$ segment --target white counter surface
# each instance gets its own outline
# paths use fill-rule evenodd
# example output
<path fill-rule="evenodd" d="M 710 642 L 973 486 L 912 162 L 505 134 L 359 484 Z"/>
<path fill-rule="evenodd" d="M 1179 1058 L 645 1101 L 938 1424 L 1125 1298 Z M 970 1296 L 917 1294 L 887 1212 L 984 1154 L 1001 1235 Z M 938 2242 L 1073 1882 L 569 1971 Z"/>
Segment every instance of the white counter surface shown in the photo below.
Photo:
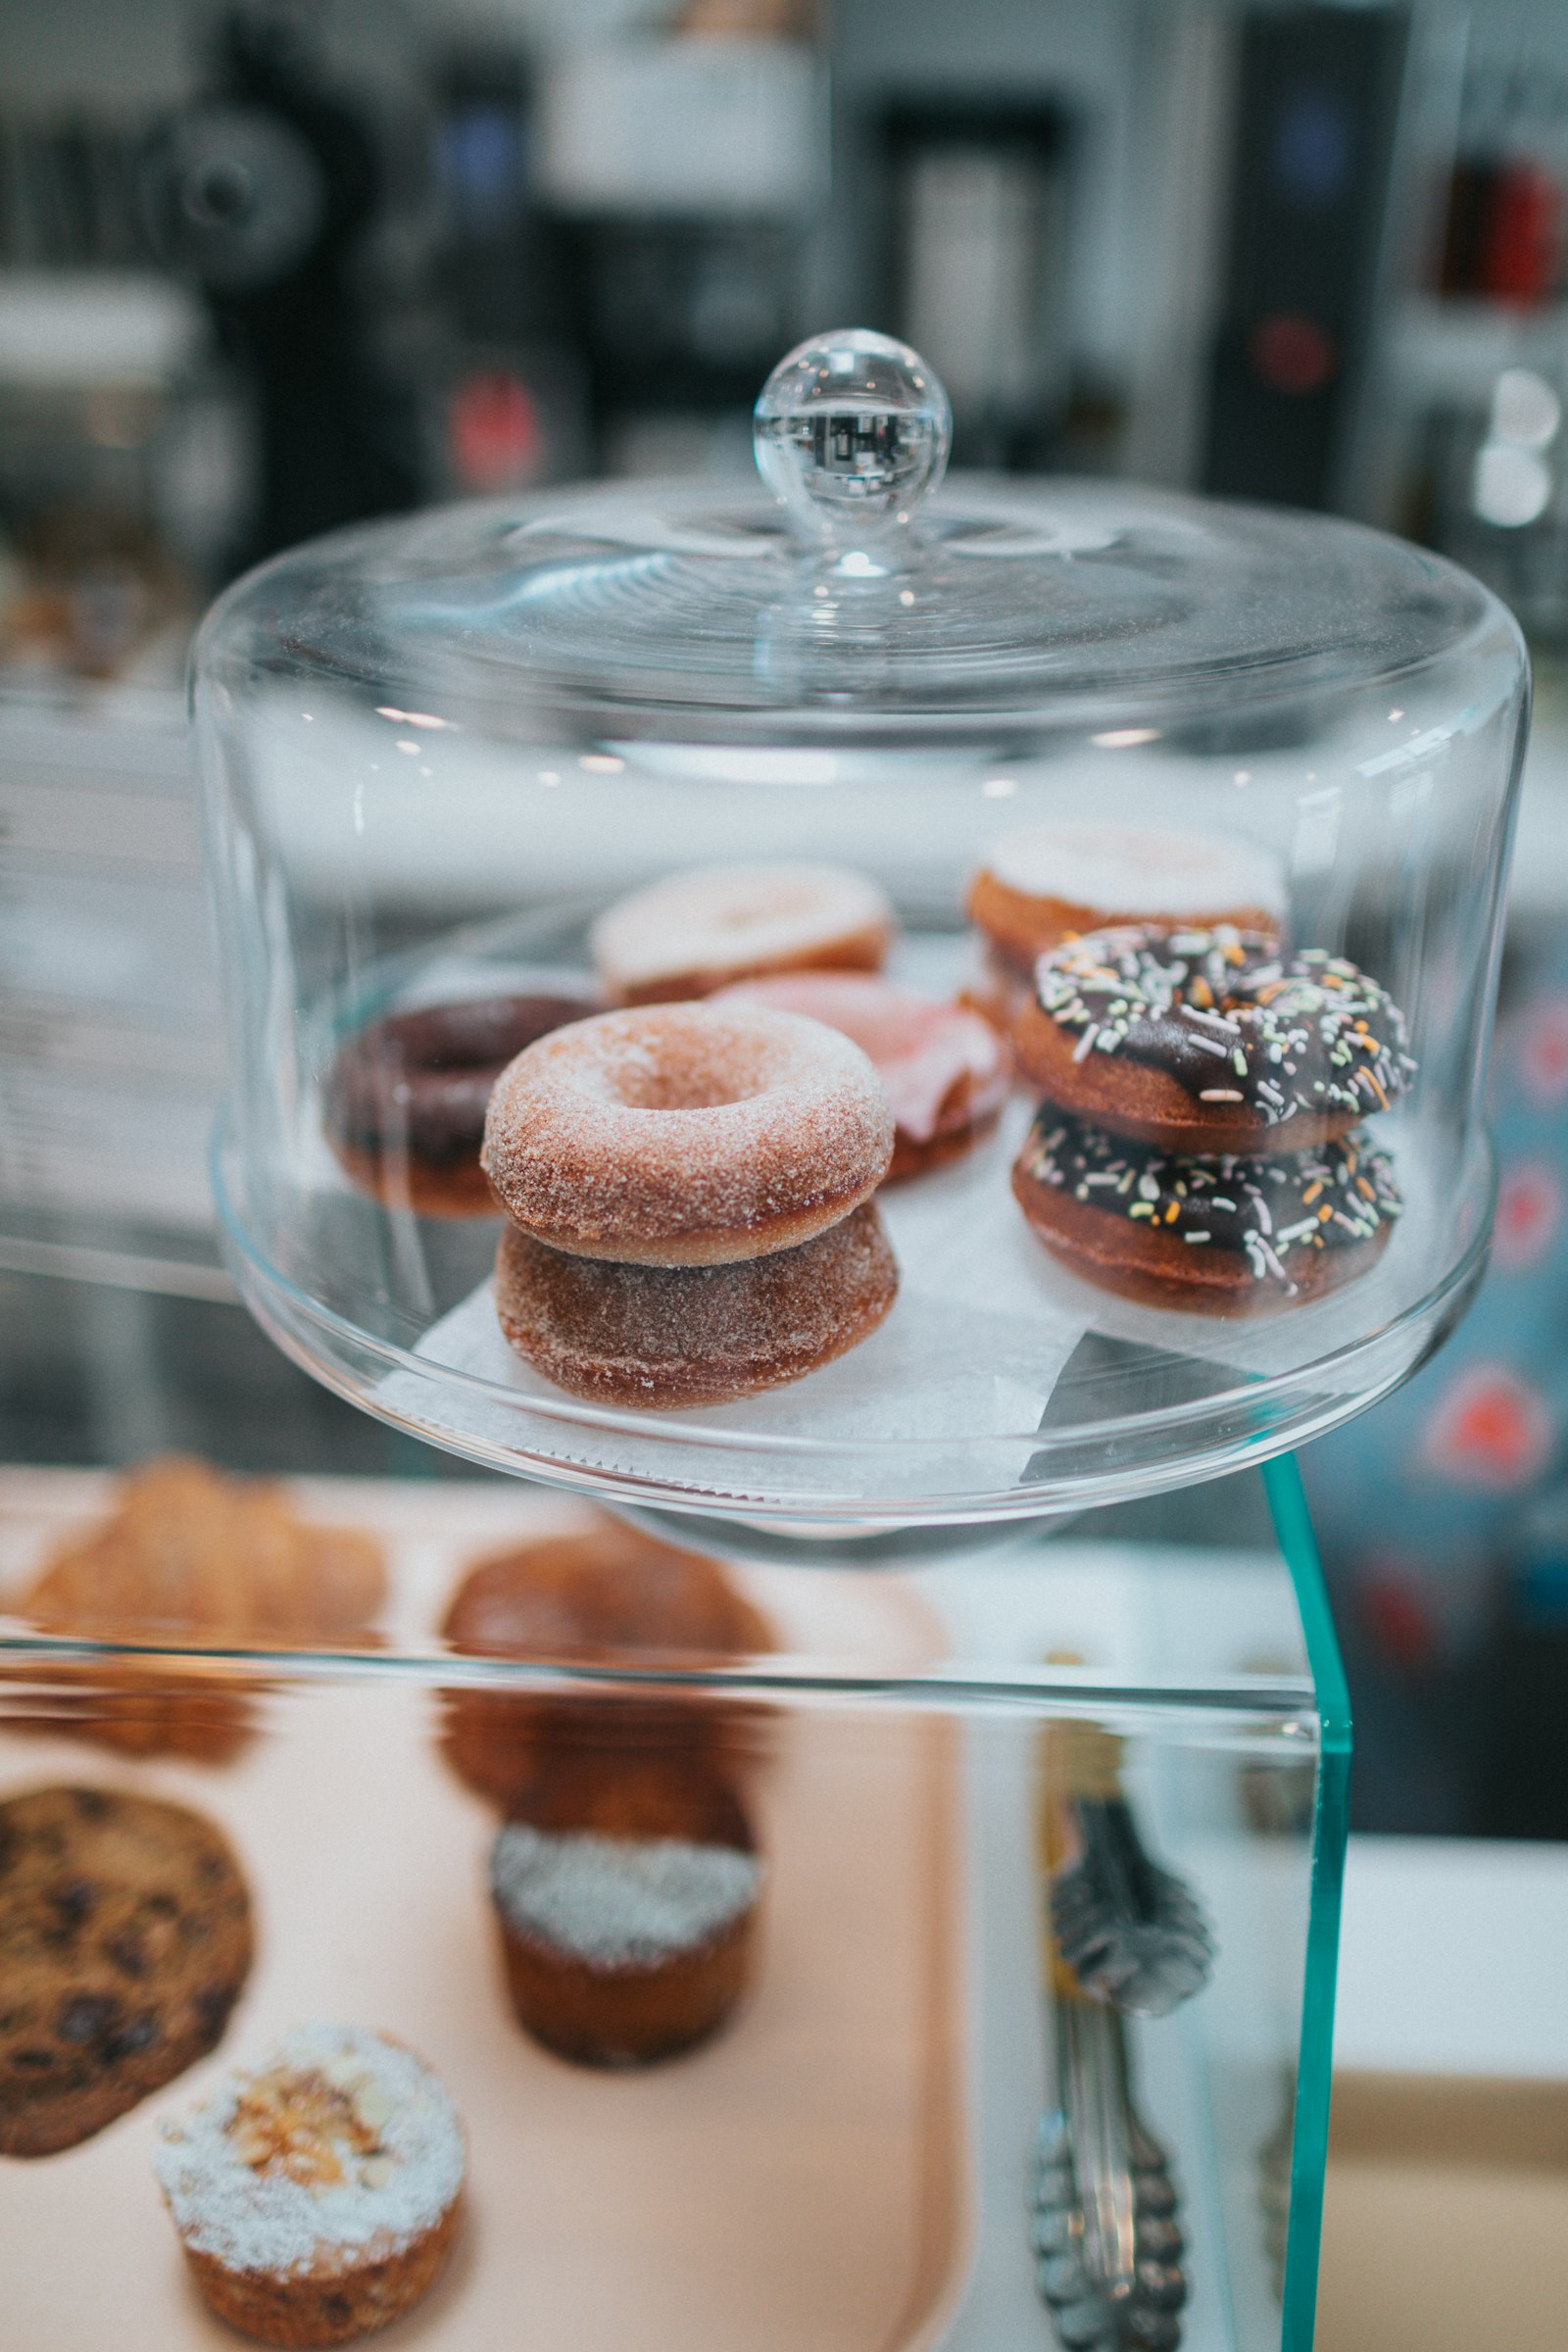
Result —
<path fill-rule="evenodd" d="M 1568 2079 L 1568 1844 L 1355 1836 L 1350 1841 L 1343 1925 L 1335 2046 L 1337 2068 L 1356 2071 Z"/>

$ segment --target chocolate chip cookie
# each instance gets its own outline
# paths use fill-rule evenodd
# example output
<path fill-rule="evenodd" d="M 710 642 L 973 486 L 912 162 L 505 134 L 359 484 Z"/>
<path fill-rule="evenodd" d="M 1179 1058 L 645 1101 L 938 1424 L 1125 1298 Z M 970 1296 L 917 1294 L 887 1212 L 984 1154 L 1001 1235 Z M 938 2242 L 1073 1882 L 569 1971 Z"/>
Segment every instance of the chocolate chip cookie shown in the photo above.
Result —
<path fill-rule="evenodd" d="M 232 1851 L 214 1824 L 175 1804 L 85 1787 L 52 1786 L 0 1802 L 0 2155 L 43 2156 L 84 2140 L 189 2066 L 218 2043 L 252 1964 L 253 1935 L 249 1894 Z"/>

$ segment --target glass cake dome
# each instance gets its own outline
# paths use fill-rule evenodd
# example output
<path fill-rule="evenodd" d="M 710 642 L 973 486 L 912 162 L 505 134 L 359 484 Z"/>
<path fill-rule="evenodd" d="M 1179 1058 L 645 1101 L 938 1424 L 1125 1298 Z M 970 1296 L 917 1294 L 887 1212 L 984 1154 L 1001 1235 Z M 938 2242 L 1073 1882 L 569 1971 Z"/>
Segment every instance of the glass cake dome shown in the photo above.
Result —
<path fill-rule="evenodd" d="M 758 485 L 614 483 L 376 524 L 304 547 L 241 580 L 214 610 L 196 651 L 195 709 L 231 1025 L 231 1086 L 215 1163 L 231 1265 L 252 1308 L 290 1355 L 364 1407 L 473 1460 L 776 1538 L 929 1541 L 1199 1480 L 1292 1446 L 1358 1410 L 1407 1375 L 1457 1319 L 1484 1264 L 1493 1183 L 1480 1104 L 1529 683 L 1519 631 L 1494 596 L 1439 558 L 1343 521 L 1199 502 L 1113 482 L 946 479 L 948 402 L 915 353 L 855 330 L 806 344 L 776 369 L 757 407 Z"/>

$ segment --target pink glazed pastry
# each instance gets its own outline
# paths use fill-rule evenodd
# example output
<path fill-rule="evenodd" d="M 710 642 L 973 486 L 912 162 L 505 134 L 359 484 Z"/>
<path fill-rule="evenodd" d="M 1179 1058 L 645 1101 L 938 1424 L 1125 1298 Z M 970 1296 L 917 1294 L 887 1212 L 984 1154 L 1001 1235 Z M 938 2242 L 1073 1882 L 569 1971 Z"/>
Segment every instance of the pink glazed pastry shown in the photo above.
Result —
<path fill-rule="evenodd" d="M 927 1001 L 877 977 L 835 973 L 803 973 L 752 980 L 721 992 L 712 1003 L 748 1003 L 809 1017 L 846 1035 L 867 1054 L 881 1078 L 897 1127 L 894 1153 L 886 1181 L 893 1184 L 947 1163 L 970 1150 L 994 1125 L 1011 1081 L 1010 1055 L 1006 1043 L 983 1016 L 963 1006 Z"/>

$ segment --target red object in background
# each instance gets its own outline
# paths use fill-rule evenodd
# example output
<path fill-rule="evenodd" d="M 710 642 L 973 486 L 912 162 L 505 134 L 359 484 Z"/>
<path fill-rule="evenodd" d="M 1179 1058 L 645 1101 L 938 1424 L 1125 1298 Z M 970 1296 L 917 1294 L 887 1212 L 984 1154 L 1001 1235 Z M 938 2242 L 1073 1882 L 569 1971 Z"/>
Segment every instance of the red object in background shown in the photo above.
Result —
<path fill-rule="evenodd" d="M 1370 1567 L 1362 1597 L 1362 1614 L 1376 1643 L 1395 1664 L 1407 1670 L 1422 1666 L 1437 1648 L 1431 1609 L 1421 1588 L 1419 1572 L 1379 1560 Z"/>
<path fill-rule="evenodd" d="M 1553 1108 L 1568 1099 L 1568 996 L 1555 992 L 1536 999 L 1517 1023 L 1510 1023 L 1502 1041 L 1503 1051 L 1516 1060 L 1517 1073 L 1525 1094 L 1536 1106 Z"/>
<path fill-rule="evenodd" d="M 1544 1258 L 1560 1226 L 1564 1202 L 1563 1185 L 1554 1166 L 1548 1160 L 1538 1158 L 1518 1161 L 1505 1168 L 1500 1177 L 1492 1262 L 1499 1272 L 1516 1272 Z"/>
<path fill-rule="evenodd" d="M 1439 283 L 1444 294 L 1488 298 L 1528 310 L 1550 299 L 1558 282 L 1564 256 L 1564 189 L 1553 173 L 1527 160 L 1503 163 L 1473 155 L 1460 160 L 1454 169 Z"/>
<path fill-rule="evenodd" d="M 1491 193 L 1482 257 L 1482 291 L 1505 303 L 1529 309 L 1547 300 L 1554 290 L 1562 255 L 1563 192 L 1555 178 L 1532 162 L 1506 164 L 1496 174 Z"/>
<path fill-rule="evenodd" d="M 1504 1493 L 1527 1485 L 1544 1469 L 1553 1448 L 1553 1427 L 1549 1410 L 1540 1394 L 1505 1364 L 1485 1361 L 1465 1368 L 1446 1386 L 1426 1424 L 1419 1448 L 1426 1469 L 1459 1486 Z"/>
<path fill-rule="evenodd" d="M 1336 372 L 1339 355 L 1334 339 L 1320 324 L 1299 315 L 1280 314 L 1263 320 L 1250 335 L 1249 347 L 1252 368 L 1261 381 L 1272 390 L 1300 397 L 1320 389 Z"/>
<path fill-rule="evenodd" d="M 462 380 L 452 394 L 449 411 L 450 455 L 454 473 L 462 489 L 478 494 L 497 494 L 526 485 L 538 471 L 545 452 L 545 433 L 539 408 L 526 383 L 507 369 L 491 368 L 477 370 Z"/>

